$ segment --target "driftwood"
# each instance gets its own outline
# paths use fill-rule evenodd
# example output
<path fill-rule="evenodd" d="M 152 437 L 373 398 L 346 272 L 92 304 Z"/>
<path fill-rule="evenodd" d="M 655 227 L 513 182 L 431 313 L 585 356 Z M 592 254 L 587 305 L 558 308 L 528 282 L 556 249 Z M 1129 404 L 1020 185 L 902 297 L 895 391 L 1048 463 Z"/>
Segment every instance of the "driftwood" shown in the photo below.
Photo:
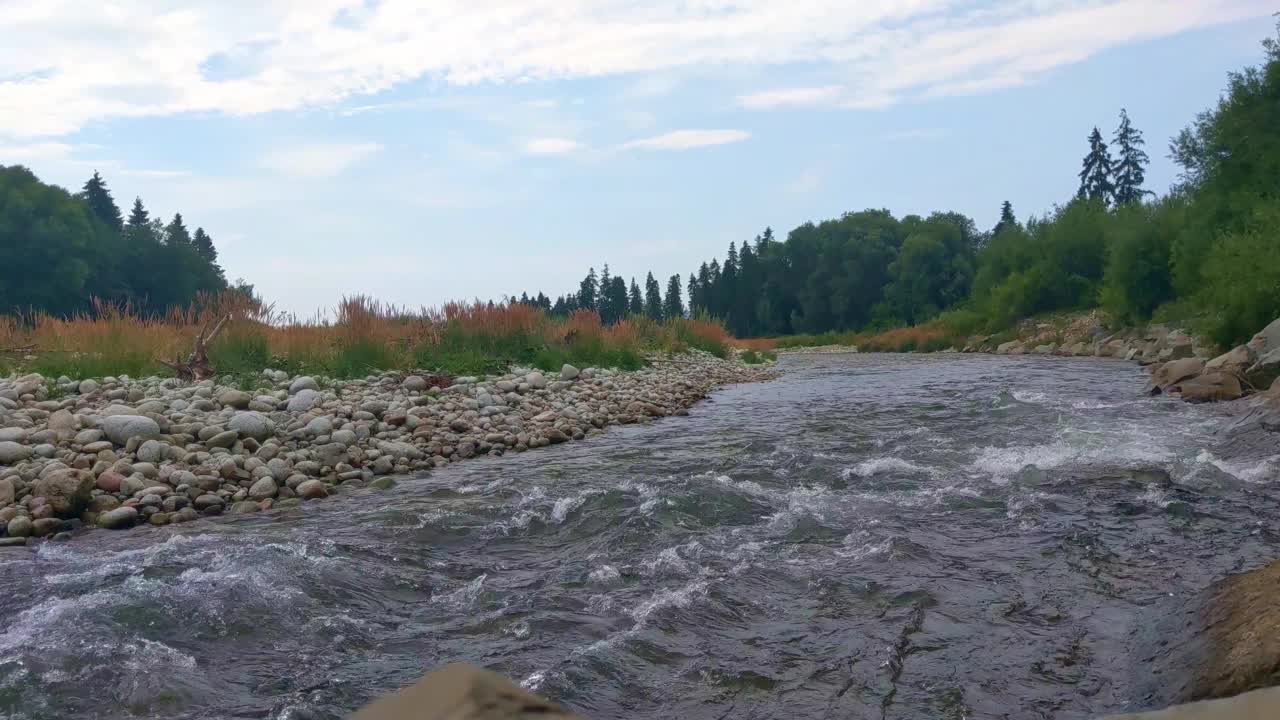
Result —
<path fill-rule="evenodd" d="M 207 355 L 208 345 L 213 342 L 233 316 L 229 314 L 222 317 L 210 331 L 207 325 L 203 327 L 196 339 L 192 351 L 185 361 L 180 358 L 172 362 L 160 360 L 161 363 L 173 370 L 179 379 L 188 382 L 199 382 L 215 376 L 215 371 L 211 366 Z"/>

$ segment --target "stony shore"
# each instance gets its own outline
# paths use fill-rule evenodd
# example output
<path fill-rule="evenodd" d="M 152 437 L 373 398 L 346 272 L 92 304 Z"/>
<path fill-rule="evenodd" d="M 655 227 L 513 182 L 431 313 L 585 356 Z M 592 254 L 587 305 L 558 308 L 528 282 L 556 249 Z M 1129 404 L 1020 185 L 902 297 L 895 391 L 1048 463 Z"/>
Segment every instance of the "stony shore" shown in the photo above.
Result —
<path fill-rule="evenodd" d="M 0 380 L 0 547 L 25 545 L 32 538 L 68 539 L 78 529 L 96 526 L 113 529 L 184 522 L 210 515 L 263 511 L 327 497 L 353 486 L 391 487 L 391 476 L 418 472 L 479 455 L 518 452 L 576 440 L 607 427 L 681 414 L 719 385 L 765 380 L 773 370 L 695 352 L 675 357 L 653 357 L 651 367 L 631 372 L 566 367 L 552 375 L 526 369 L 499 376 L 445 378 L 389 372 L 357 380 L 333 381 L 265 369 L 250 392 L 210 381 L 190 385 L 162 378 L 48 379 L 35 374 Z"/>

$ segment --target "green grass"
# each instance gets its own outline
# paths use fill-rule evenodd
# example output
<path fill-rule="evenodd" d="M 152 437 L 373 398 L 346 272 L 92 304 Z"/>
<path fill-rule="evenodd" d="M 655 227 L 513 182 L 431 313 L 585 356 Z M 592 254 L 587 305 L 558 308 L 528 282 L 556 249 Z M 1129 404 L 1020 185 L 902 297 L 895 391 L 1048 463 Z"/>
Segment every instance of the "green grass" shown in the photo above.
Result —
<path fill-rule="evenodd" d="M 739 355 L 740 360 L 746 364 L 762 364 L 776 360 L 776 353 L 769 351 L 758 352 L 751 349 L 747 349 L 742 351 Z"/>
<path fill-rule="evenodd" d="M 145 352 L 125 350 L 118 348 L 108 348 L 96 353 L 49 352 L 38 355 L 35 359 L 24 365 L 24 371 L 39 373 L 44 376 L 54 378 L 64 376 L 74 379 L 126 375 L 133 377 L 172 374 L 167 368 L 153 361 Z"/>

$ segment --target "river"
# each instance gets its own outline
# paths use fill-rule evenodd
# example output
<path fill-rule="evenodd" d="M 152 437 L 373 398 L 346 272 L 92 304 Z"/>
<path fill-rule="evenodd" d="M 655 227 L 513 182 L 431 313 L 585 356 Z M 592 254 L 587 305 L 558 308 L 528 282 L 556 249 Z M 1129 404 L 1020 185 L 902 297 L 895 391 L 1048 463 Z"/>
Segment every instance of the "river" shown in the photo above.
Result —
<path fill-rule="evenodd" d="M 1228 410 L 1141 396 L 1145 375 L 1128 363 L 1092 359 L 869 355 L 784 356 L 777 381 L 724 388 L 685 417 L 619 428 L 553 449 L 466 461 L 380 491 L 364 490 L 283 512 L 121 532 L 94 531 L 69 542 L 0 551 L 0 717 L 22 720 L 53 718 L 336 718 L 446 662 L 465 660 L 494 669 L 593 718 L 1084 718 L 1127 708 L 1134 669 L 1128 635 L 1162 597 L 1198 590 L 1217 578 L 1278 556 L 1277 456 L 1223 456 L 1218 435 Z"/>

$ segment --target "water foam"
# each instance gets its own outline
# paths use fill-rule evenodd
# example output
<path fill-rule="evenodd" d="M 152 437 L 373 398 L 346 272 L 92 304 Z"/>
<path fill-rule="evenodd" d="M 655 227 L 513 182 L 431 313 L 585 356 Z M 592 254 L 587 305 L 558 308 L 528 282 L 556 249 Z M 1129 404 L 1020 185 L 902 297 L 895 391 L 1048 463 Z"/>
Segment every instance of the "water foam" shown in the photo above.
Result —
<path fill-rule="evenodd" d="M 842 477 L 847 480 L 854 476 L 866 478 L 881 474 L 895 473 L 910 474 L 935 474 L 933 469 L 893 456 L 882 456 L 863 461 L 852 468 L 842 470 Z"/>

